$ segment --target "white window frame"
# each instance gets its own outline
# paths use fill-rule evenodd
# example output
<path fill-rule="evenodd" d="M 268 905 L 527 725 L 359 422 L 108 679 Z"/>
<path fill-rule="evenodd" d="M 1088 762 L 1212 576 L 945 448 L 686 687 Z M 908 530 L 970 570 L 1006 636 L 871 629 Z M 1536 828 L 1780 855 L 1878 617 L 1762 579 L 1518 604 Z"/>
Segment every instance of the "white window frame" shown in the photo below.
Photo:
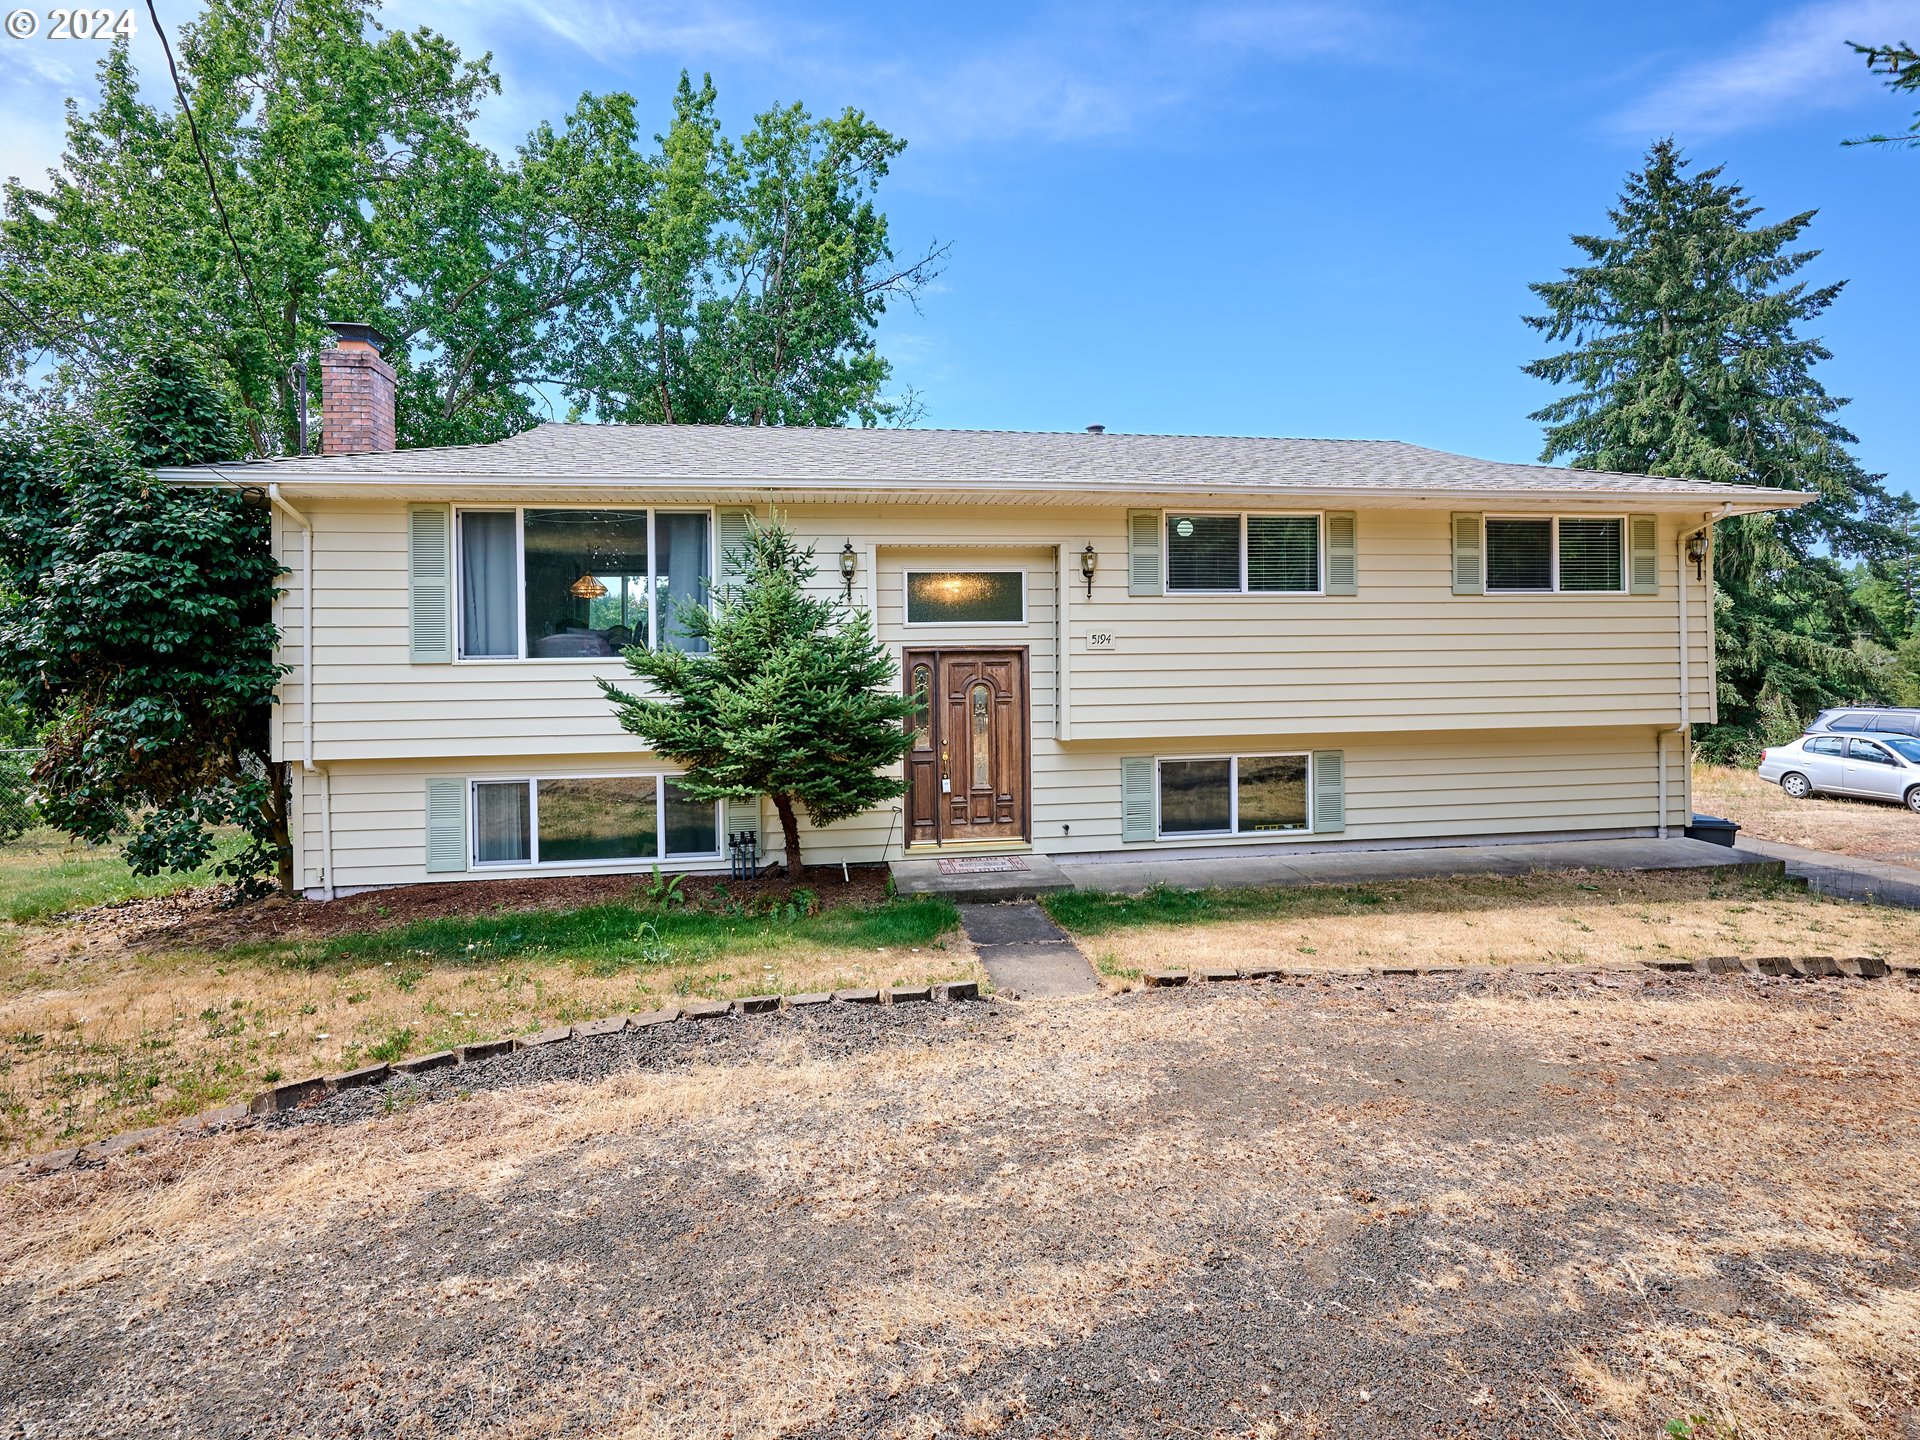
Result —
<path fill-rule="evenodd" d="M 1327 558 L 1325 510 L 1239 510 L 1184 508 L 1160 511 L 1160 534 L 1163 595 L 1168 598 L 1212 598 L 1237 595 L 1261 600 L 1317 597 L 1325 595 Z M 1239 519 L 1239 589 L 1214 589 L 1176 588 L 1173 584 L 1171 546 L 1168 532 L 1169 520 L 1175 516 L 1206 517 L 1232 516 Z M 1316 521 L 1317 584 L 1311 590 L 1253 590 L 1249 588 L 1248 540 L 1249 522 L 1253 518 L 1310 518 Z"/>
<path fill-rule="evenodd" d="M 1314 825 L 1314 763 L 1311 751 L 1299 752 L 1227 752 L 1155 756 L 1154 803 L 1155 833 L 1157 840 L 1177 840 L 1221 837 L 1256 840 L 1276 840 L 1312 833 Z M 1247 759 L 1267 759 L 1272 758 L 1303 759 L 1306 764 L 1306 821 L 1298 829 L 1243 831 L 1239 829 L 1238 783 L 1240 761 Z M 1161 821 L 1162 769 L 1163 764 L 1220 760 L 1229 761 L 1229 828 L 1222 830 L 1164 832 Z"/>
<path fill-rule="evenodd" d="M 530 656 L 527 645 L 524 525 L 528 509 L 597 511 L 644 510 L 647 516 L 647 570 L 646 577 L 648 649 L 655 648 L 658 619 L 654 612 L 657 582 L 656 561 L 656 518 L 663 514 L 703 514 L 708 518 L 710 600 L 721 584 L 717 510 L 713 507 L 602 503 L 587 504 L 502 505 L 478 503 L 453 507 L 453 604 L 456 635 L 454 663 L 482 665 L 516 663 L 551 665 L 605 665 L 619 662 L 620 656 Z M 513 514 L 515 518 L 515 576 L 516 654 L 508 656 L 468 656 L 464 654 L 464 571 L 460 516 L 469 513 Z"/>
<path fill-rule="evenodd" d="M 903 568 L 901 576 L 902 628 L 917 630 L 995 628 L 1003 629 L 1024 628 L 1030 624 L 1030 587 L 1028 571 L 1023 567 L 1001 566 L 969 566 L 964 568 L 931 569 L 923 568 Z M 916 575 L 938 575 L 942 574 L 993 575 L 1016 575 L 1020 577 L 1021 618 L 1016 621 L 971 621 L 953 620 L 913 621 L 909 619 L 911 600 L 911 578 Z"/>
<path fill-rule="evenodd" d="M 518 774 L 469 777 L 467 806 L 469 834 L 468 863 L 472 869 L 489 871 L 537 869 L 552 872 L 590 871 L 611 866 L 650 866 L 684 862 L 697 863 L 722 859 L 725 853 L 724 805 L 713 801 L 715 846 L 711 852 L 668 855 L 664 784 L 679 779 L 684 772 L 640 771 L 585 774 Z M 650 778 L 655 782 L 656 818 L 656 850 L 653 856 L 609 857 L 593 860 L 545 863 L 539 859 L 539 790 L 541 781 L 597 780 L 601 779 L 642 780 Z M 482 861 L 477 857 L 480 842 L 477 787 L 498 784 L 519 784 L 528 787 L 529 856 L 528 860 Z"/>
<path fill-rule="evenodd" d="M 1483 594 L 1492 597 L 1512 596 L 1533 597 L 1545 595 L 1602 596 L 1625 595 L 1630 590 L 1632 559 L 1629 517 L 1623 514 L 1604 514 L 1563 516 L 1559 514 L 1490 513 L 1483 516 L 1482 535 Z M 1560 523 L 1563 518 L 1617 522 L 1620 528 L 1620 587 L 1613 589 L 1565 590 L 1561 588 L 1560 561 Z M 1511 520 L 1551 522 L 1550 540 L 1551 585 L 1548 589 L 1525 588 L 1497 588 L 1493 586 L 1491 546 L 1486 522 Z"/>

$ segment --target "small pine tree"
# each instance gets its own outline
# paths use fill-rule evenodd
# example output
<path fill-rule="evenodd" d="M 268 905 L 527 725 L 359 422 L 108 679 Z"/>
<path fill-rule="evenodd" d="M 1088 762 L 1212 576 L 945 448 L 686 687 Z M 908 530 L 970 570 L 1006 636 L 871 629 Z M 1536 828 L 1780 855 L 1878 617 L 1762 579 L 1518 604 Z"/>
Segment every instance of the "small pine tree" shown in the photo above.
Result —
<path fill-rule="evenodd" d="M 1715 574 L 1724 592 L 1719 643 L 1722 721 L 1713 744 L 1727 754 L 1775 725 L 1758 711 L 1762 691 L 1802 712 L 1875 692 L 1875 667 L 1855 651 L 1854 637 L 1876 635 L 1872 618 L 1835 580 L 1834 555 L 1887 562 L 1899 554 L 1907 502 L 1893 496 L 1848 453 L 1856 438 L 1834 419 L 1846 401 L 1828 394 L 1812 372 L 1830 354 L 1819 340 L 1799 333 L 1829 309 L 1843 285 L 1812 288 L 1792 278 L 1819 252 L 1794 248 L 1814 212 L 1760 225 L 1758 207 L 1716 167 L 1694 174 L 1671 139 L 1654 144 L 1609 214 L 1613 233 L 1572 237 L 1587 261 L 1531 288 L 1548 309 L 1526 323 L 1569 348 L 1527 364 L 1526 373 L 1569 390 L 1532 416 L 1546 426 L 1542 460 L 1568 458 L 1575 467 L 1817 492 L 1818 499 L 1784 518 L 1750 516 L 1720 524 Z"/>
<path fill-rule="evenodd" d="M 601 681 L 623 728 L 644 740 L 651 750 L 686 768 L 678 783 L 692 798 L 717 801 L 770 796 L 780 819 L 788 875 L 800 874 L 799 810 L 816 826 L 827 826 L 906 793 L 906 782 L 879 772 L 900 762 L 913 742 L 905 724 L 915 704 L 896 690 L 897 673 L 888 651 L 877 641 L 870 614 L 807 593 L 816 569 L 811 548 L 801 549 L 783 524 L 751 525 L 744 547 L 731 557 L 743 578 L 720 592 L 714 608 L 684 602 L 675 613 L 679 631 L 694 643 L 688 648 L 630 649 L 627 666 L 661 698 L 644 700 Z"/>

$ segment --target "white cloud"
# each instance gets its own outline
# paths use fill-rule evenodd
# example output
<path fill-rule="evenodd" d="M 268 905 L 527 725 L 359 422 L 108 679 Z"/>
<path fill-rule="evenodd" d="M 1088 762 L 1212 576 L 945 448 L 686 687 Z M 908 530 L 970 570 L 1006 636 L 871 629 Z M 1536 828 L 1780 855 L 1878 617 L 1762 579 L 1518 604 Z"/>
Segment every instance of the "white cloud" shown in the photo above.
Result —
<path fill-rule="evenodd" d="M 1795 112 L 1843 107 L 1869 96 L 1874 89 L 1862 62 L 1846 42 L 1878 43 L 1920 35 L 1920 0 L 1819 0 L 1773 18 L 1753 41 L 1687 67 L 1613 117 L 1609 128 L 1634 137 L 1672 132 L 1684 139 L 1726 133 L 1768 123 Z"/>
<path fill-rule="evenodd" d="M 451 33 L 461 28 L 453 17 L 463 15 L 477 21 L 495 51 L 507 53 L 532 30 L 543 31 L 598 59 L 648 52 L 700 58 L 765 55 L 773 48 L 777 35 L 786 28 L 769 19 L 730 5 L 689 3 L 611 3 L 607 0 L 574 0 L 574 4 L 537 0 L 461 0 L 433 23 Z"/>
<path fill-rule="evenodd" d="M 846 81 L 874 92 L 870 107 L 886 123 L 931 144 L 1032 137 L 1059 142 L 1094 139 L 1132 132 L 1159 114 L 1215 100 L 1227 76 L 1247 68 L 1332 59 L 1371 62 L 1379 56 L 1382 25 L 1364 5 L 1282 0 L 1278 3 L 1185 8 L 1174 6 L 1060 8 L 1021 31 L 999 35 L 992 43 L 935 63 L 889 57 L 874 65 L 846 71 Z"/>

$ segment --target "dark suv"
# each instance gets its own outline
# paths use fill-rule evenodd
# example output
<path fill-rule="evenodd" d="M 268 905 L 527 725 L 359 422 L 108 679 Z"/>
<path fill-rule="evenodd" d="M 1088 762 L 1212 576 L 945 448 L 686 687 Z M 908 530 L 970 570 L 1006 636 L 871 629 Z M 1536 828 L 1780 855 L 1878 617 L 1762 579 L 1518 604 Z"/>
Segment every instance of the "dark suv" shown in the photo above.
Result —
<path fill-rule="evenodd" d="M 1853 733 L 1874 732 L 1911 736 L 1920 735 L 1920 708 L 1903 708 L 1857 706 L 1825 710 L 1806 727 L 1809 732 L 1832 731 Z"/>

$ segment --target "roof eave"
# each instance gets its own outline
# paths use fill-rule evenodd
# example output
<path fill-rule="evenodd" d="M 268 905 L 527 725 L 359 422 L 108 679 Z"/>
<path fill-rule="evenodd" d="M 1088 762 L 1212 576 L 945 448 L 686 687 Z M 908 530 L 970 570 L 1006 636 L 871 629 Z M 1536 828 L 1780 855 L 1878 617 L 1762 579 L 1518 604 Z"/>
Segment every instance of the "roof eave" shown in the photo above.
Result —
<path fill-rule="evenodd" d="M 493 491 L 586 490 L 597 492 L 703 491 L 750 501 L 780 500 L 790 503 L 830 503 L 864 499 L 1032 501 L 1040 503 L 1124 503 L 1146 497 L 1208 499 L 1339 500 L 1366 506 L 1475 504 L 1491 507 L 1549 504 L 1675 510 L 1725 510 L 1727 514 L 1791 510 L 1817 499 L 1812 493 L 1714 485 L 1687 491 L 1649 491 L 1632 488 L 1562 487 L 1452 487 L 1360 485 L 1172 484 L 1162 480 L 1030 483 L 996 479 L 903 482 L 847 479 L 829 482 L 762 477 L 723 478 L 595 474 L 530 477 L 492 475 L 342 474 L 251 464 L 229 466 L 164 467 L 156 473 L 167 484 L 250 487 L 278 486 L 285 494 L 315 498 L 427 496 Z"/>

